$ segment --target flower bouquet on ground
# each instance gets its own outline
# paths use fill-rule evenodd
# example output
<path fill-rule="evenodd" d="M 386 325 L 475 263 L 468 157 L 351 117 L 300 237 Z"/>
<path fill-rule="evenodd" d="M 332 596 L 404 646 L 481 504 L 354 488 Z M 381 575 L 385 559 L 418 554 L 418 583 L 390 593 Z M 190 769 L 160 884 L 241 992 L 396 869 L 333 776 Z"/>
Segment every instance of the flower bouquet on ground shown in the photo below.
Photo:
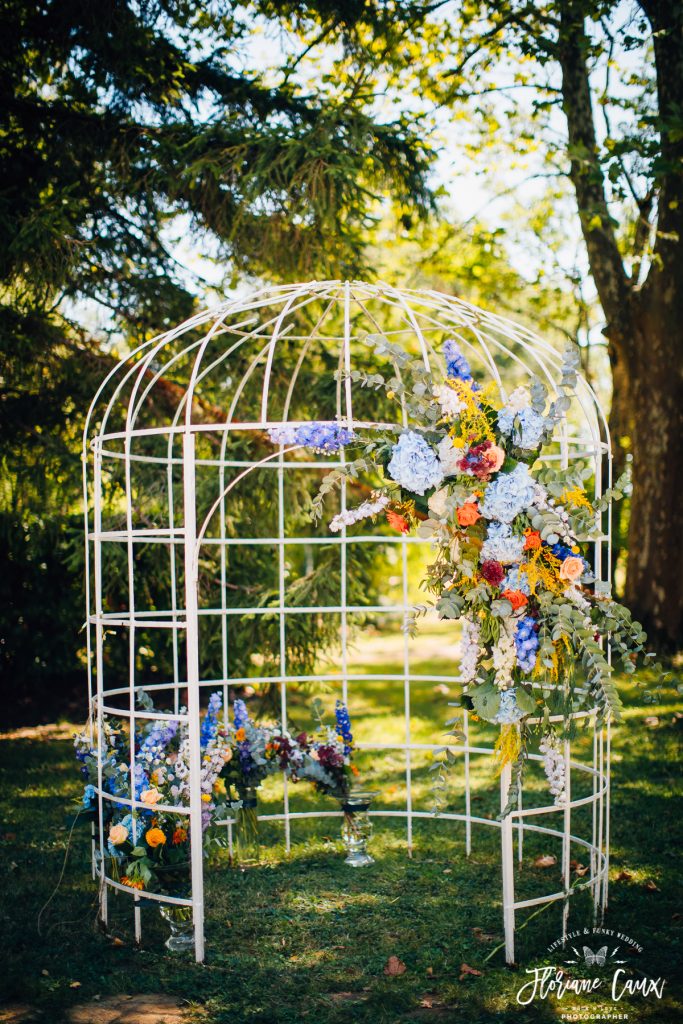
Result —
<path fill-rule="evenodd" d="M 277 731 L 274 726 L 256 724 L 250 716 L 243 700 L 235 699 L 233 711 L 233 721 L 229 728 L 228 736 L 233 752 L 232 758 L 225 762 L 220 775 L 219 784 L 222 788 L 227 806 L 235 815 L 235 834 L 234 857 L 241 867 L 258 863 L 260 856 L 258 817 L 258 789 L 267 776 L 281 770 L 281 761 L 286 758 L 286 745 L 288 738 Z"/>
<path fill-rule="evenodd" d="M 304 733 L 295 738 L 299 748 L 298 754 L 292 759 L 289 771 L 295 781 L 306 780 L 312 782 L 317 791 L 334 797 L 339 801 L 343 815 L 342 838 L 347 855 L 345 862 L 354 867 L 365 866 L 374 862 L 367 850 L 367 845 L 372 833 L 372 826 L 368 811 L 376 793 L 354 788 L 354 781 L 360 772 L 353 763 L 354 745 L 348 708 L 338 699 L 335 708 L 335 727 L 328 726 L 323 722 L 321 704 L 316 700 L 313 709 L 319 725 L 318 731 L 310 736 Z"/>
<path fill-rule="evenodd" d="M 131 889 L 184 898 L 190 895 L 190 871 L 189 816 L 172 808 L 189 808 L 189 742 L 186 729 L 179 721 L 168 718 L 148 721 L 136 734 L 132 777 L 129 733 L 117 719 L 105 719 L 99 738 L 104 794 L 129 800 L 132 795 L 141 806 L 133 809 L 109 799 L 103 799 L 103 835 L 98 837 L 98 850 L 104 849 L 104 862 L 99 865 L 116 882 Z M 205 848 L 219 839 L 211 826 L 225 811 L 220 798 L 219 773 L 232 756 L 232 751 L 218 723 L 222 697 L 217 693 L 212 695 L 201 728 L 202 766 L 201 771 L 203 840 Z M 85 732 L 75 737 L 76 753 L 85 782 L 83 808 L 99 829 L 96 788 L 98 752 Z M 186 907 L 162 906 L 162 911 L 172 925 L 187 920 L 191 943 L 191 918 Z M 142 691 L 137 697 L 144 710 L 154 711 L 152 700 Z M 184 948 L 177 943 L 169 948 Z"/>
<path fill-rule="evenodd" d="M 502 726 L 497 747 L 500 764 L 514 764 L 507 811 L 515 806 L 533 721 L 540 741 L 546 772 L 556 800 L 563 800 L 562 760 L 558 745 L 573 712 L 596 706 L 599 722 L 619 718 L 621 705 L 604 645 L 606 638 L 627 673 L 634 673 L 638 658 L 645 658 L 646 634 L 627 609 L 612 599 L 607 584 L 596 582 L 584 547 L 602 534 L 601 518 L 612 500 L 622 497 L 624 480 L 593 501 L 585 492 L 594 470 L 589 463 L 559 469 L 557 462 L 543 463 L 541 453 L 568 412 L 577 379 L 578 352 L 568 348 L 553 402 L 539 379 L 501 398 L 497 383 L 477 383 L 455 339 L 444 342 L 445 376 L 434 377 L 421 360 L 380 336 L 368 341 L 395 366 L 391 376 L 350 371 L 352 380 L 368 387 L 383 388 L 412 424 L 349 436 L 338 430 L 325 449 L 355 445 L 363 454 L 327 475 L 313 504 L 313 516 L 321 516 L 325 497 L 345 479 L 368 474 L 383 481 L 361 505 L 333 518 L 330 529 L 350 528 L 363 519 L 384 515 L 390 527 L 432 540 L 436 556 L 423 581 L 441 618 L 462 620 L 462 659 L 463 705 L 482 719 Z M 310 444 L 310 433 L 299 427 L 294 443 Z M 318 770 L 332 776 L 334 765 L 320 763 Z"/>

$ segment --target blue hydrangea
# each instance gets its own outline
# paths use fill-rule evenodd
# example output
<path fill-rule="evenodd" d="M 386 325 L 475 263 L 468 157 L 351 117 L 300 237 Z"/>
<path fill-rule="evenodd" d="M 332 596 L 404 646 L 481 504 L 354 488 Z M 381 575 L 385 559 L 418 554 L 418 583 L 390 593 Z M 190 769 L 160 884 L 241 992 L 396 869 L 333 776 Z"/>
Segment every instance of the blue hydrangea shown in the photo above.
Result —
<path fill-rule="evenodd" d="M 527 573 L 523 573 L 519 569 L 515 568 L 508 571 L 501 589 L 521 592 L 527 596 L 530 596 L 530 588 Z"/>
<path fill-rule="evenodd" d="M 499 724 L 515 724 L 523 717 L 523 713 L 517 704 L 515 689 L 513 688 L 501 692 L 499 710 L 495 718 L 495 722 Z"/>
<path fill-rule="evenodd" d="M 129 813 L 122 818 L 121 823 L 123 825 L 127 828 L 130 842 L 134 845 L 136 845 L 144 830 L 145 826 L 144 822 L 138 817 L 134 817 Z"/>
<path fill-rule="evenodd" d="M 453 379 L 460 379 L 467 382 L 473 382 L 471 370 L 468 362 L 457 343 L 454 339 L 447 339 L 443 346 L 444 355 L 446 360 L 447 373 L 447 377 Z"/>
<path fill-rule="evenodd" d="M 280 445 L 302 445 L 327 454 L 334 453 L 355 439 L 354 432 L 335 424 L 312 422 L 296 426 L 287 424 L 271 428 L 268 432 L 272 443 Z"/>
<path fill-rule="evenodd" d="M 543 433 L 546 428 L 546 420 L 544 416 L 534 411 L 529 405 L 518 411 L 503 406 L 498 415 L 498 427 L 504 435 L 510 436 L 514 445 L 524 450 L 534 450 L 539 446 Z"/>
<path fill-rule="evenodd" d="M 513 534 L 509 524 L 492 522 L 488 528 L 487 537 L 483 544 L 481 554 L 481 561 L 494 560 L 504 565 L 519 562 L 523 556 L 524 538 Z"/>
<path fill-rule="evenodd" d="M 96 792 L 95 788 L 91 783 L 85 786 L 82 800 L 83 808 L 89 809 L 96 799 Z"/>
<path fill-rule="evenodd" d="M 393 449 L 392 457 L 388 465 L 388 475 L 407 490 L 420 495 L 424 494 L 426 490 L 438 486 L 444 478 L 439 461 L 434 451 L 421 435 L 413 431 L 404 432 Z"/>
<path fill-rule="evenodd" d="M 335 715 L 337 728 L 337 732 L 341 737 L 344 743 L 344 753 L 346 757 L 352 750 L 353 738 L 348 710 L 341 700 L 336 700 Z"/>
<path fill-rule="evenodd" d="M 509 524 L 523 511 L 532 504 L 536 492 L 534 482 L 526 465 L 520 463 L 509 473 L 499 474 L 493 482 L 488 485 L 481 511 L 486 518 Z"/>
<path fill-rule="evenodd" d="M 539 645 L 539 641 L 535 626 L 534 617 L 526 616 L 518 620 L 514 638 L 517 655 L 517 664 L 524 673 L 532 672 L 536 663 L 536 655 Z"/>

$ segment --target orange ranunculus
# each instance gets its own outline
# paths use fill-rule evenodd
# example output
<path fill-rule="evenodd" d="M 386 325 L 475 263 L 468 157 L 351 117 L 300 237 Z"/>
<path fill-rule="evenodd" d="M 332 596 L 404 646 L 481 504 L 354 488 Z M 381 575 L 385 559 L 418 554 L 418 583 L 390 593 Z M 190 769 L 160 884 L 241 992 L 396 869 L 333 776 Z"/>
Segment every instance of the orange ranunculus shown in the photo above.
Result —
<path fill-rule="evenodd" d="M 237 742 L 243 742 L 246 738 L 246 732 L 244 728 L 240 727 L 235 734 L 235 738 Z"/>
<path fill-rule="evenodd" d="M 387 510 L 386 515 L 388 524 L 399 533 L 406 533 L 409 531 L 410 527 L 409 521 L 402 515 L 392 510 Z"/>
<path fill-rule="evenodd" d="M 139 890 L 144 890 L 144 883 L 139 879 L 132 879 L 125 875 L 121 877 L 121 883 L 129 887 Z"/>
<path fill-rule="evenodd" d="M 559 573 L 559 578 L 570 582 L 574 582 L 584 573 L 584 563 L 582 559 L 578 557 L 568 556 L 562 563 Z"/>
<path fill-rule="evenodd" d="M 166 837 L 161 828 L 153 827 L 148 830 L 145 835 L 146 842 L 150 847 L 155 848 L 166 843 Z"/>
<path fill-rule="evenodd" d="M 514 612 L 528 603 L 528 598 L 522 591 L 516 590 L 504 590 L 501 595 L 501 597 L 509 601 L 512 606 Z"/>
<path fill-rule="evenodd" d="M 542 542 L 540 533 L 530 529 L 524 531 L 525 535 L 524 550 L 535 550 L 541 547 Z"/>
<path fill-rule="evenodd" d="M 481 516 L 475 502 L 468 502 L 459 508 L 458 508 L 456 513 L 458 522 L 460 526 L 466 526 L 473 525 Z"/>
<path fill-rule="evenodd" d="M 188 836 L 187 830 L 181 827 L 176 827 L 176 828 L 173 834 L 172 841 L 173 845 L 180 845 L 186 841 Z"/>

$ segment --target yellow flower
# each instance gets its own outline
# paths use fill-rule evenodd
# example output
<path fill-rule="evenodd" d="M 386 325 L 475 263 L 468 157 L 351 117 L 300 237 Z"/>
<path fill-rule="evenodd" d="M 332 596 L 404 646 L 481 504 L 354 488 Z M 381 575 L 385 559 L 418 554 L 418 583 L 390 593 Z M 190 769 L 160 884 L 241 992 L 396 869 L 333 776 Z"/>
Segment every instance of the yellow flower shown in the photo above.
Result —
<path fill-rule="evenodd" d="M 145 838 L 147 843 L 150 847 L 155 848 L 166 843 L 166 837 L 163 831 L 157 827 L 153 827 L 147 831 Z"/>
<path fill-rule="evenodd" d="M 214 793 L 221 795 L 225 795 L 226 791 L 225 781 L 220 778 L 216 780 L 213 786 Z"/>
<path fill-rule="evenodd" d="M 207 793 L 202 793 L 201 798 L 202 802 L 209 803 L 211 800 L 211 795 Z"/>
<path fill-rule="evenodd" d="M 125 825 L 120 824 L 116 824 L 111 826 L 108 837 L 111 844 L 116 846 L 122 844 L 128 840 L 128 831 Z"/>

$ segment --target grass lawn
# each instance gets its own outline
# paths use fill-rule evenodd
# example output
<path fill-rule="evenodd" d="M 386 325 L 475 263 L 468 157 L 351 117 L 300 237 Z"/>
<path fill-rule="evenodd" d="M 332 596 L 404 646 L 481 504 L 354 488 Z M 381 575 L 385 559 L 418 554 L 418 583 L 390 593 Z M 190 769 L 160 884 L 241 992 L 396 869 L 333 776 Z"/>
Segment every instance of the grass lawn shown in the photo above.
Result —
<path fill-rule="evenodd" d="M 465 857 L 464 825 L 427 819 L 415 822 L 413 856 L 407 857 L 404 821 L 379 818 L 372 846 L 376 865 L 359 873 L 344 865 L 337 840 L 339 820 L 327 817 L 293 823 L 291 856 L 285 856 L 281 823 L 263 823 L 264 863 L 243 873 L 220 861 L 207 870 L 207 962 L 202 967 L 163 950 L 165 928 L 154 905 L 143 910 L 143 944 L 139 950 L 131 941 L 131 904 L 127 897 L 112 898 L 112 939 L 96 927 L 96 890 L 89 871 L 89 840 L 85 831 L 75 830 L 61 885 L 37 927 L 38 914 L 58 882 L 66 845 L 65 816 L 79 798 L 80 782 L 74 764 L 68 729 L 5 735 L 0 743 L 3 894 L 0 906 L 4 960 L 0 997 L 30 1003 L 56 1023 L 69 1005 L 116 992 L 166 992 L 188 999 L 199 1021 L 337 1024 L 350 1021 L 371 1024 L 410 1021 L 555 1021 L 576 1006 L 605 1007 L 631 1021 L 671 1022 L 680 1020 L 683 1006 L 675 981 L 681 965 L 680 815 L 677 797 L 683 720 L 673 690 L 662 691 L 660 705 L 641 708 L 634 685 L 623 683 L 627 712 L 613 739 L 612 845 L 610 903 L 605 925 L 635 938 L 644 951 L 628 960 L 629 976 L 667 977 L 663 1000 L 625 997 L 616 1005 L 602 994 L 536 1002 L 524 1009 L 514 1001 L 527 967 L 560 962 L 547 948 L 560 934 L 561 905 L 552 905 L 518 933 L 517 968 L 505 968 L 501 952 L 485 960 L 501 939 L 499 835 L 495 828 L 475 827 L 471 857 Z M 368 742 L 404 742 L 403 683 L 359 684 L 350 697 L 356 739 Z M 403 755 L 394 753 L 360 755 L 365 784 L 380 791 L 378 807 L 397 808 L 406 803 Z M 538 854 L 559 854 L 559 844 L 550 837 L 528 836 L 515 885 L 521 898 L 560 889 L 559 867 L 534 867 Z M 426 682 L 411 689 L 412 735 L 416 742 L 439 742 L 449 697 Z M 400 640 L 367 633 L 355 656 L 359 667 L 395 672 Z M 495 818 L 499 788 L 489 757 L 473 760 L 474 814 Z M 423 674 L 453 671 L 450 635 L 430 626 L 422 634 Z M 420 754 L 413 761 L 413 800 L 420 810 L 431 807 L 429 757 Z M 591 928 L 591 901 L 586 893 L 572 899 L 570 928 Z M 457 768 L 449 784 L 448 807 L 462 809 L 462 777 Z M 294 790 L 294 808 L 335 806 Z M 280 795 L 275 782 L 263 795 L 264 812 L 279 807 Z M 392 955 L 407 967 L 401 976 L 385 976 L 384 967 Z M 307 724 L 304 697 L 290 707 L 296 724 Z M 544 791 L 538 769 L 529 778 L 530 799 Z M 575 824 L 586 834 L 588 822 L 578 811 Z M 462 963 L 483 973 L 462 976 Z M 530 912 L 521 911 L 518 927 Z"/>

